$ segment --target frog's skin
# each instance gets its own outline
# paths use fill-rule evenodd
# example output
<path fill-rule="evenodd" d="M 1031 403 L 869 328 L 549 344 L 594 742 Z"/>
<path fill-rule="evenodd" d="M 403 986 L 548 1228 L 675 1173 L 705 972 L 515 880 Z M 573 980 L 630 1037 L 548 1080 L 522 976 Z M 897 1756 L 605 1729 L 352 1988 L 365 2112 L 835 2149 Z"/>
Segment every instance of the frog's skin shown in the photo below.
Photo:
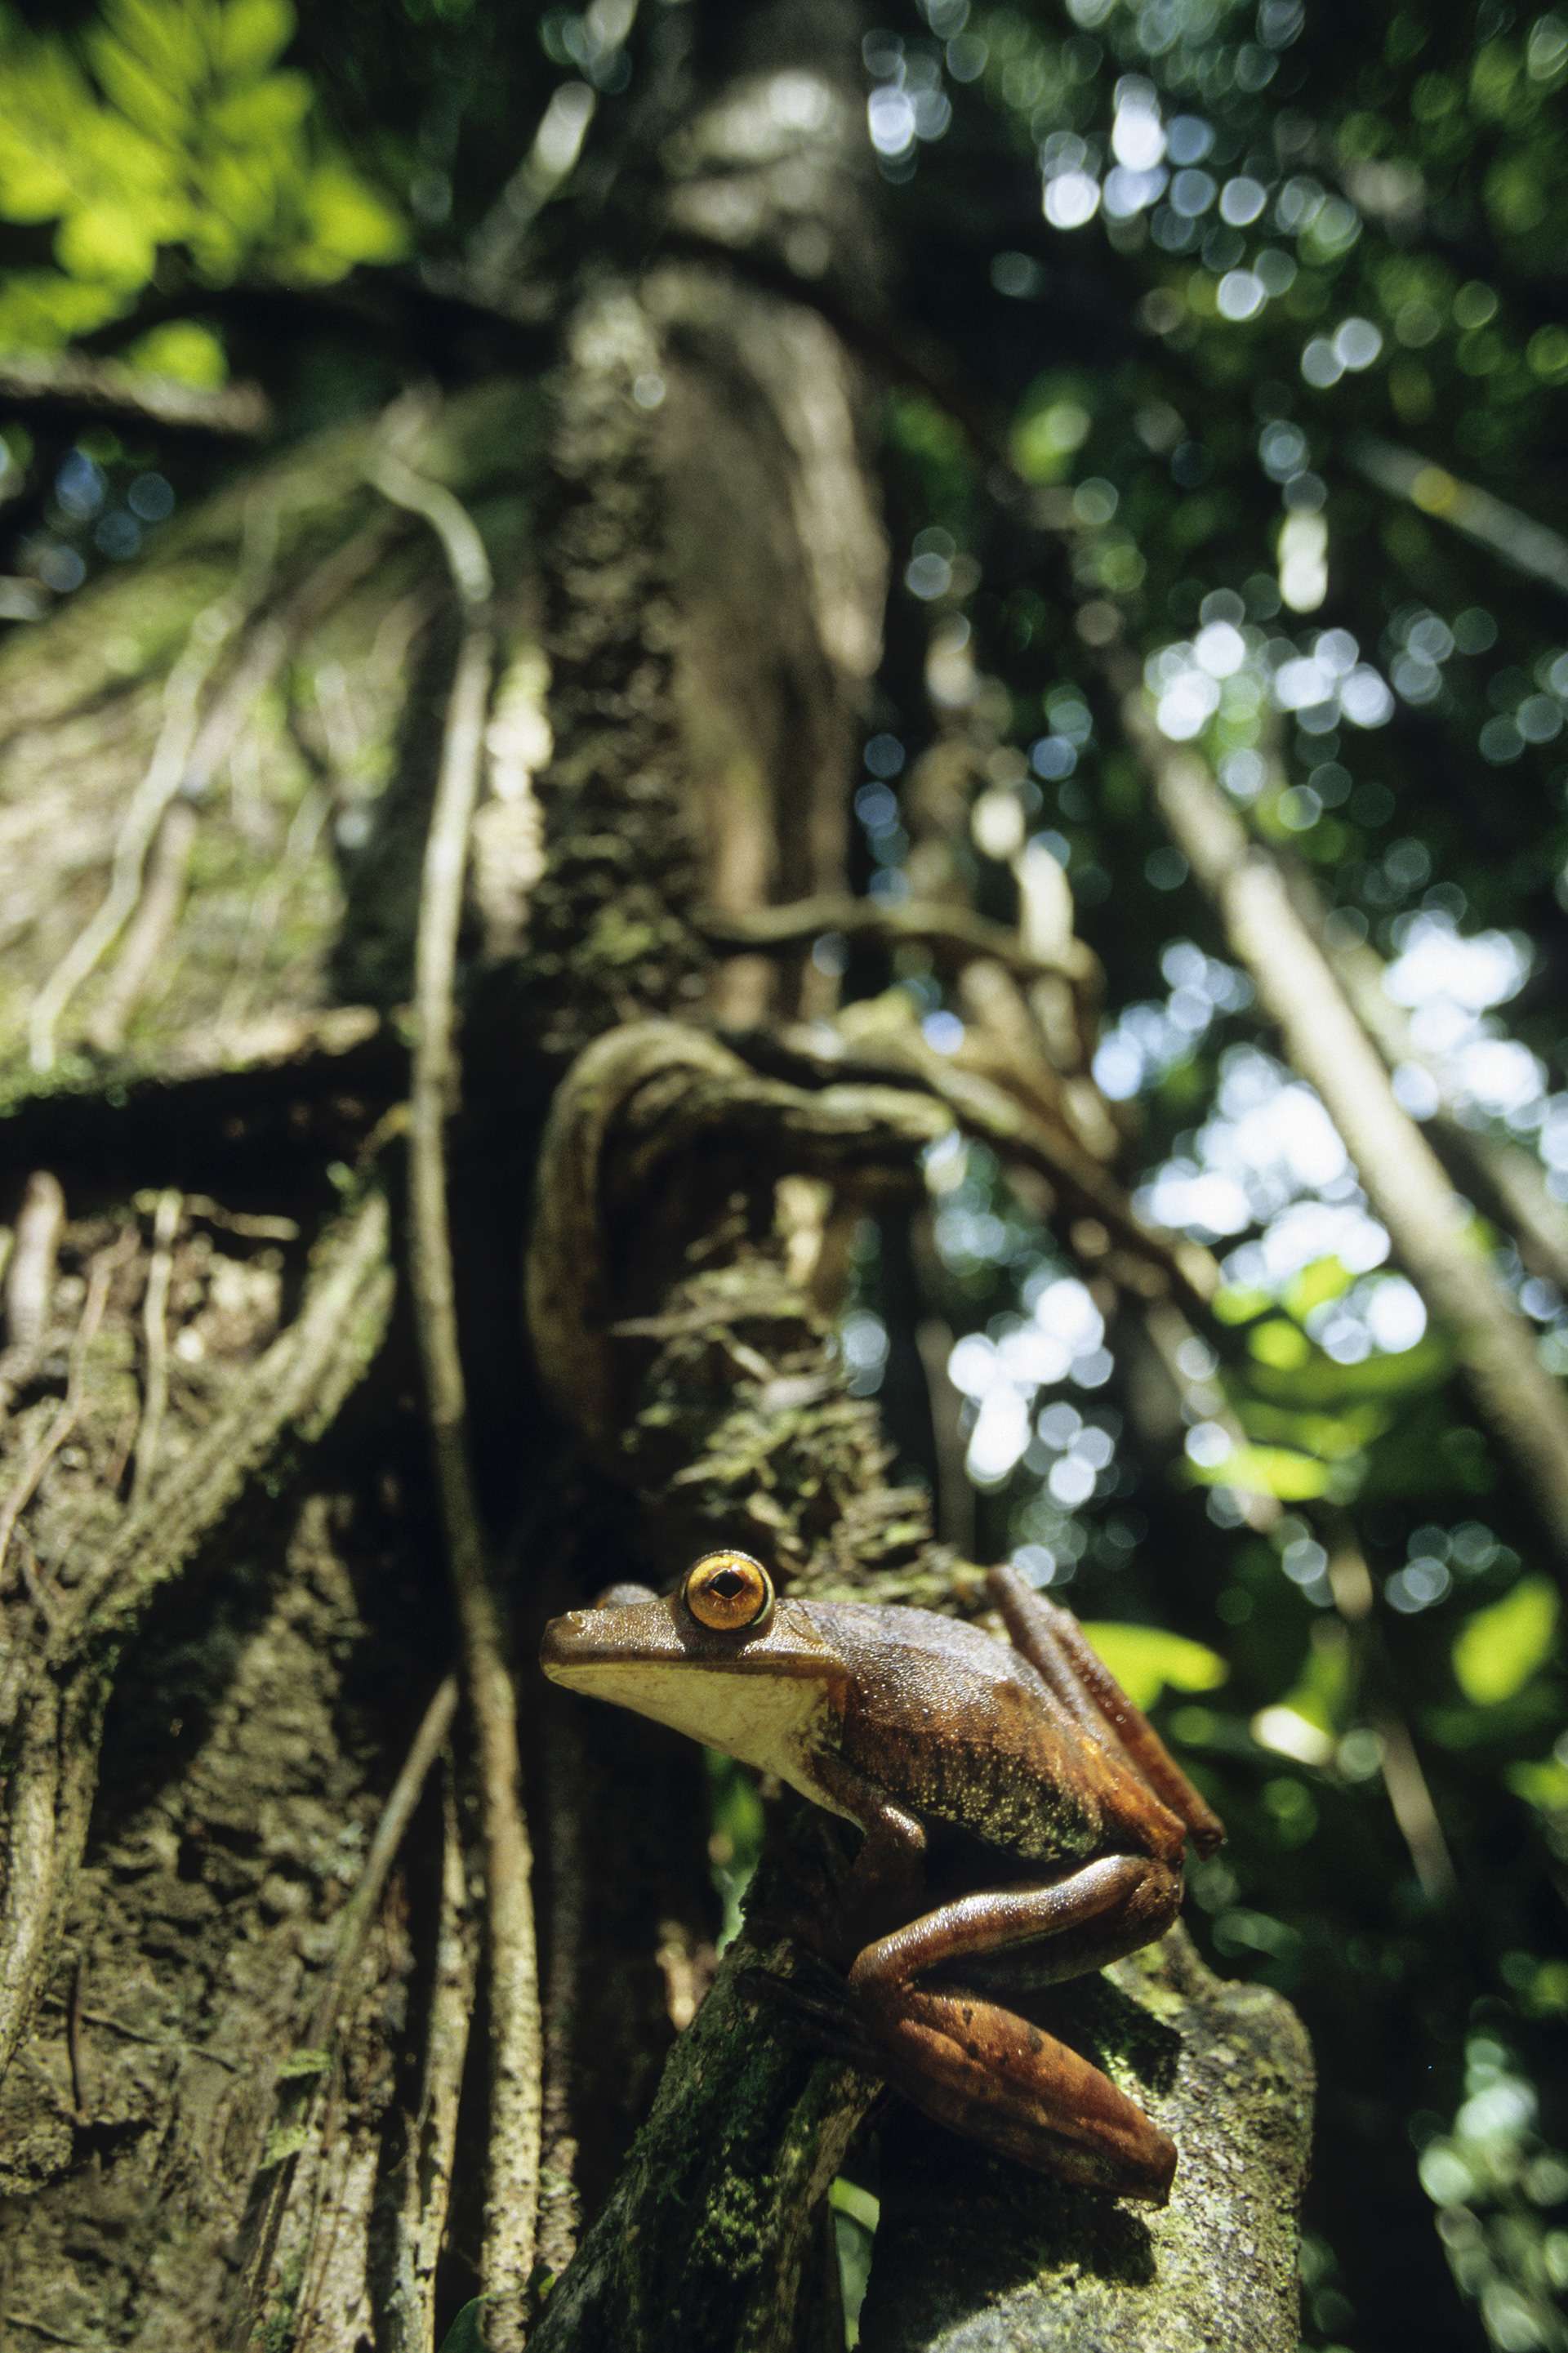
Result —
<path fill-rule="evenodd" d="M 1174 2146 L 1099 2069 L 994 1996 L 1085 1974 L 1162 1936 L 1180 1907 L 1184 1841 L 1210 1852 L 1224 1829 L 1087 1644 L 1075 1620 L 1005 1567 L 989 1580 L 1012 1641 L 921 1609 L 775 1599 L 766 1571 L 747 1554 L 707 1555 L 668 1598 L 624 1585 L 546 1627 L 541 1662 L 552 1680 L 631 1708 L 775 1775 L 864 1832 L 845 1905 L 855 1934 L 834 2039 L 939 2121 L 998 2152 L 1064 2179 L 1164 2203 L 1176 2163 Z M 928 1838 L 948 1841 L 976 1858 L 958 1892 L 929 1908 Z"/>

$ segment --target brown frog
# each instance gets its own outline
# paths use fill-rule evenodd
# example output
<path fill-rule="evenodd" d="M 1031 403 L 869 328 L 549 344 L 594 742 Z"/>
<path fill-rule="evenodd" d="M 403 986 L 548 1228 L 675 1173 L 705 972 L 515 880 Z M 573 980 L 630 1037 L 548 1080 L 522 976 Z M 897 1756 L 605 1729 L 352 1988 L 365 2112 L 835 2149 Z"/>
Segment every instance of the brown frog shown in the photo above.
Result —
<path fill-rule="evenodd" d="M 854 2035 L 837 2037 L 929 2116 L 998 2152 L 1066 2179 L 1163 2203 L 1175 2168 L 1174 2146 L 1099 2068 L 998 1998 L 1089 1973 L 1163 1935 L 1180 1907 L 1184 1841 L 1209 1853 L 1224 1828 L 1088 1644 L 1076 1620 L 1008 1567 L 990 1571 L 989 1585 L 1011 1640 L 918 1608 L 777 1599 L 768 1571 L 750 1555 L 725 1549 L 699 1559 L 671 1597 L 625 1585 L 547 1626 L 541 1662 L 552 1680 L 632 1709 L 775 1775 L 864 1833 L 844 1902 L 856 1933 L 837 2010 Z M 982 1862 L 933 1904 L 928 1869 L 932 1833 Z"/>

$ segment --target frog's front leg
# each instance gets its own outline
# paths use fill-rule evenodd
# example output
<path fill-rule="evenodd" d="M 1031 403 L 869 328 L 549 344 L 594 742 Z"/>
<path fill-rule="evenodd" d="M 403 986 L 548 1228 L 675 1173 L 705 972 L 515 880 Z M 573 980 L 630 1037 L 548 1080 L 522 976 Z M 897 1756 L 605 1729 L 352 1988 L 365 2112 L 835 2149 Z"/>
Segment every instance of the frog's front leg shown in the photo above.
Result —
<path fill-rule="evenodd" d="M 827 1752 L 813 1760 L 817 1801 L 858 1826 L 864 1836 L 842 1890 L 840 1928 L 847 1944 L 845 1958 L 879 1938 L 889 1922 L 910 1919 L 926 1899 L 926 1831 L 921 1822 L 836 1752 Z"/>
<path fill-rule="evenodd" d="M 1031 1946 L 1029 1974 L 1036 1984 L 1080 1974 L 1152 1940 L 1174 1918 L 1181 1898 L 1180 1874 L 1145 1857 L 1110 1855 L 1050 1881 L 968 1895 L 945 1905 L 866 1947 L 850 1969 L 849 1987 L 858 2021 L 875 2048 L 879 2068 L 905 2097 L 939 2121 L 1004 2155 L 1064 2179 L 1159 2203 L 1167 2198 L 1176 2159 L 1174 2146 L 1100 2069 L 1028 2021 L 965 1984 L 917 1985 L 926 1972 Z"/>

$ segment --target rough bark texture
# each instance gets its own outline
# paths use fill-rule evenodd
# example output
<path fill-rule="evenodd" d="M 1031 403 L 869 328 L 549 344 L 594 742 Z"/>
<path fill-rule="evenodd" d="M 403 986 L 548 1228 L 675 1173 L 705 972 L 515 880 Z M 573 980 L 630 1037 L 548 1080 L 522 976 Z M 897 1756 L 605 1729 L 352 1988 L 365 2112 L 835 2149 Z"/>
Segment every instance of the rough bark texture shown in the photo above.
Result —
<path fill-rule="evenodd" d="M 483 1915 L 487 1752 L 464 1711 L 438 1763 L 453 1631 L 411 1333 L 398 1131 L 426 836 L 463 668 L 464 621 L 435 537 L 374 487 L 387 453 L 460 501 L 495 574 L 494 641 L 463 938 L 466 1098 L 447 1143 L 478 1507 L 509 1571 L 542 1947 L 542 2347 L 798 2348 L 833 2341 L 820 2200 L 878 2088 L 813 2056 L 755 1997 L 753 1968 L 786 1973 L 804 1855 L 787 1819 L 753 1895 L 752 1926 L 716 1971 L 701 1760 L 655 1729 L 583 1714 L 529 1673 L 539 1622 L 616 1574 L 666 1575 L 710 1539 L 752 1542 L 797 1590 L 977 1607 L 979 1574 L 933 1540 L 925 1495 L 893 1487 L 876 1409 L 847 1393 L 832 1339 L 846 1218 L 914 1195 L 919 1150 L 956 1119 L 987 1133 L 1125 1296 L 1205 1297 L 1209 1270 L 1140 1228 L 1105 1167 L 1110 1124 L 1083 1073 L 1090 967 L 1061 912 L 1009 949 L 958 910 L 937 931 L 975 1000 L 976 1060 L 943 1071 L 877 1008 L 840 1022 L 798 916 L 744 955 L 748 918 L 844 889 L 844 809 L 879 643 L 886 569 L 858 375 L 810 303 L 741 286 L 714 257 L 582 288 L 551 394 L 503 382 L 272 457 L 168 535 L 155 564 L 90 593 L 0 656 L 0 1112 L 10 1240 L 0 1374 L 0 1692 L 6 1778 L 0 1857 L 0 2328 L 17 2344 L 428 2348 L 466 2297 L 528 2286 L 478 2273 L 484 2214 L 528 2189 L 485 2173 L 495 2107 Z M 905 2127 L 884 2140 L 885 2250 L 866 2320 L 870 2343 L 1294 2348 L 1289 2223 L 1303 2160 L 1308 2063 L 1283 2004 L 1210 1979 L 1179 1939 L 1069 1999 L 1111 2068 L 1141 2084 L 1182 2146 L 1181 2194 L 1153 2222 L 1015 2177 Z M 874 286 L 853 12 L 822 5 L 691 10 L 690 104 L 661 147 L 673 226 L 862 293 Z M 516 1287 L 532 1199 L 528 1329 Z"/>
<path fill-rule="evenodd" d="M 1044 2346 L 1076 2353 L 1127 2343 L 1145 2353 L 1194 2353 L 1199 2347 L 1249 2353 L 1292 2342 L 1297 2311 L 1296 2191 L 1310 2127 L 1311 2063 L 1304 2035 L 1284 2003 L 1263 1989 L 1220 1984 L 1202 1967 L 1180 1927 L 1157 1947 L 1116 1965 L 1066 2004 L 1078 2034 L 1119 2052 L 1118 2076 L 1178 2144 L 1182 2156 L 1170 2207 L 1154 2213 L 1026 2177 L 1002 2164 L 963 2165 L 949 2139 L 915 2122 L 912 2149 L 884 2189 L 877 2261 L 861 2325 L 866 2353 L 1000 2353 L 1005 2347 Z"/>

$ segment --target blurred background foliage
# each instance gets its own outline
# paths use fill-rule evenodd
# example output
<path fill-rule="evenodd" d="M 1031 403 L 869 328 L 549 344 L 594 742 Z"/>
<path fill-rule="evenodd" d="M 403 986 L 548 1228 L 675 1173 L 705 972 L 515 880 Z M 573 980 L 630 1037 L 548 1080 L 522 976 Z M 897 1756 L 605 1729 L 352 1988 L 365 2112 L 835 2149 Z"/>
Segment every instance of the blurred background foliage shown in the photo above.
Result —
<path fill-rule="evenodd" d="M 1346 9 L 1321 0 L 889 0 L 864 39 L 866 137 L 889 237 L 882 458 L 896 568 L 887 659 L 853 796 L 855 886 L 889 901 L 955 880 L 993 915 L 1064 891 L 1106 977 L 1093 1070 L 1145 1213 L 1219 1256 L 1215 1328 L 1159 1347 L 975 1143 L 932 1150 L 923 1209 L 862 1233 L 843 1352 L 917 1475 L 963 1463 L 942 1498 L 947 1531 L 977 1558 L 1010 1554 L 1070 1604 L 1222 1806 L 1231 1841 L 1192 1873 L 1194 1930 L 1220 1967 L 1280 1987 L 1309 2021 L 1323 2081 L 1304 2303 L 1310 2347 L 1568 2347 L 1568 1957 L 1562 1933 L 1568 1819 L 1561 1576 L 1315 1092 L 1286 1062 L 1155 805 L 1095 655 L 1114 639 L 1134 649 L 1165 740 L 1203 754 L 1253 835 L 1311 883 L 1323 941 L 1474 1212 L 1465 1246 L 1489 1256 L 1557 1375 L 1567 1374 L 1568 475 L 1559 422 L 1568 370 L 1568 16 L 1521 5 Z M 497 0 L 349 0 L 295 17 L 286 0 L 110 0 L 0 11 L 0 343 L 7 353 L 107 353 L 200 388 L 258 375 L 284 434 L 370 410 L 409 375 L 499 364 L 481 326 L 546 322 L 588 262 L 655 258 L 637 178 L 675 6 L 502 7 Z M 1 413 L 0 615 L 27 628 L 99 572 L 155 549 L 159 524 L 235 461 L 226 447 L 24 405 Z M 816 953 L 852 998 L 893 984 L 940 1054 L 963 1042 L 963 1013 L 923 955 L 826 939 Z M 721 1787 L 718 1861 L 733 1899 L 756 1802 Z"/>

